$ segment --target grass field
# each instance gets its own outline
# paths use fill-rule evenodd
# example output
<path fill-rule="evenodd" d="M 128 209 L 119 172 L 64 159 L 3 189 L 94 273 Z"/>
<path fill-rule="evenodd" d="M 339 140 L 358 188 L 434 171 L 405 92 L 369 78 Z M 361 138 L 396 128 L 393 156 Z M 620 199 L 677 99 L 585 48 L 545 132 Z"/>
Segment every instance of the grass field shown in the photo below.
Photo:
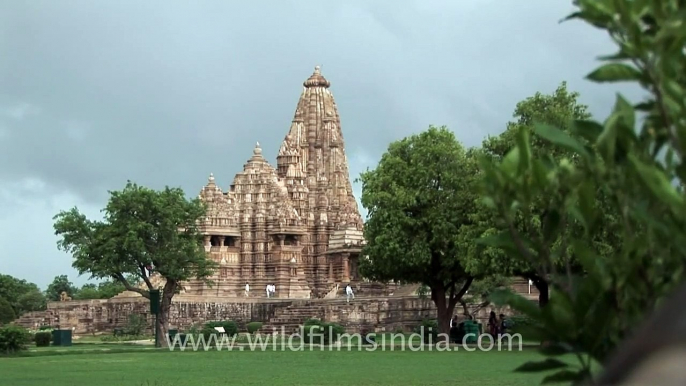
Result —
<path fill-rule="evenodd" d="M 541 359 L 534 349 L 525 349 L 520 352 L 491 351 L 423 352 L 399 351 L 320 351 L 316 349 L 297 352 L 289 351 L 230 351 L 186 352 L 164 350 L 138 346 L 96 345 L 74 345 L 69 348 L 52 348 L 37 350 L 24 357 L 0 358 L 0 385 L 25 386 L 70 386 L 75 385 L 122 386 L 154 385 L 161 386 L 208 386 L 234 384 L 239 385 L 346 385 L 470 385 L 481 386 L 504 385 L 513 386 L 538 384 L 543 376 L 511 372 L 525 361 Z"/>

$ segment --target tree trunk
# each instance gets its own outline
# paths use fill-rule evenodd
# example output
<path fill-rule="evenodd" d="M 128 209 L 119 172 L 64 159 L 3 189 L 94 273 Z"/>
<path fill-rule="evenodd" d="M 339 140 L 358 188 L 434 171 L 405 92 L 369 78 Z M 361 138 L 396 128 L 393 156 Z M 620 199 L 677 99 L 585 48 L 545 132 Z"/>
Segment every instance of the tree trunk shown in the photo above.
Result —
<path fill-rule="evenodd" d="M 539 307 L 542 308 L 548 304 L 549 298 L 549 286 L 546 280 L 538 278 L 538 280 L 534 280 L 534 284 L 539 292 Z"/>
<path fill-rule="evenodd" d="M 453 301 L 449 301 L 446 296 L 446 291 L 444 287 L 431 288 L 431 296 L 437 309 L 437 314 L 438 334 L 449 334 L 450 330 L 450 320 L 454 311 L 455 306 L 457 302 L 457 298 Z"/>
<path fill-rule="evenodd" d="M 167 278 L 163 291 L 160 304 L 156 327 L 158 336 L 158 347 L 168 347 L 167 337 L 169 328 L 169 318 L 172 300 L 176 289 L 176 282 Z"/>
<path fill-rule="evenodd" d="M 445 287 L 432 287 L 431 290 L 431 298 L 436 306 L 436 321 L 438 324 L 438 334 L 446 334 L 450 333 L 450 319 L 453 310 L 448 309 L 449 305 L 445 295 Z"/>
<path fill-rule="evenodd" d="M 528 272 L 530 273 L 522 273 L 521 276 L 526 279 L 532 281 L 535 287 L 539 292 L 539 307 L 542 308 L 548 304 L 549 296 L 549 285 L 547 280 L 534 273 Z"/>

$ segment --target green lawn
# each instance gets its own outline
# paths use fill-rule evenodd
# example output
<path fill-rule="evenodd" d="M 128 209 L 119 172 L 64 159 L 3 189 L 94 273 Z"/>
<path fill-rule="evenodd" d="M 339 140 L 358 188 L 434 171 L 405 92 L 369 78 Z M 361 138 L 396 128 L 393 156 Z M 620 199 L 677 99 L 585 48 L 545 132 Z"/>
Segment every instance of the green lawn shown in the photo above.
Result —
<path fill-rule="evenodd" d="M 34 351 L 26 357 L 0 358 L 0 384 L 16 386 L 76 386 L 85 385 L 108 386 L 136 386 L 140 385 L 175 386 L 252 385 L 268 384 L 273 386 L 286 385 L 469 385 L 488 386 L 492 385 L 527 386 L 538 384 L 543 376 L 513 373 L 513 369 L 526 361 L 542 358 L 533 350 L 527 349 L 521 352 L 469 352 L 462 350 L 455 352 L 365 351 L 329 350 L 281 351 L 243 351 L 173 352 L 145 347 L 105 345 L 76 345 L 69 348 L 56 348 Z"/>

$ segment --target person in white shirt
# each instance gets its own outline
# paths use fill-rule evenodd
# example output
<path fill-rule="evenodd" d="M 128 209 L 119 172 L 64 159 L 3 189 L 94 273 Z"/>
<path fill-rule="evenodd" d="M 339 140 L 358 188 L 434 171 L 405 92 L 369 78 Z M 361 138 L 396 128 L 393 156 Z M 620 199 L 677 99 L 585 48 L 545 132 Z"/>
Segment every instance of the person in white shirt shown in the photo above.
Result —
<path fill-rule="evenodd" d="M 245 288 L 245 297 L 249 297 L 249 295 L 250 287 L 248 283 L 246 283 Z"/>
<path fill-rule="evenodd" d="M 274 297 L 275 295 L 276 288 L 274 284 L 271 284 L 271 297 Z"/>
<path fill-rule="evenodd" d="M 346 287 L 345 292 L 346 290 L 346 301 L 349 302 L 350 302 L 351 299 L 354 300 L 354 294 L 351 286 L 348 284 Z"/>

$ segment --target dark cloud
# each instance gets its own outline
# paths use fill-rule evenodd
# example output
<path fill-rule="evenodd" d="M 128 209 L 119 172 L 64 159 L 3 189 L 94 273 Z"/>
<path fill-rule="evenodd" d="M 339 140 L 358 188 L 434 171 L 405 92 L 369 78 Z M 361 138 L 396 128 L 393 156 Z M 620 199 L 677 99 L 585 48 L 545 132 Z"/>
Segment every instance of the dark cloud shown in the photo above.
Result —
<path fill-rule="evenodd" d="M 34 192 L 36 203 L 48 200 L 44 195 L 71 194 L 77 204 L 101 207 L 106 199 L 106 189 L 120 189 L 128 179 L 154 187 L 179 186 L 195 196 L 211 171 L 225 188 L 259 141 L 271 161 L 288 129 L 303 82 L 318 63 L 330 82 L 339 107 L 353 179 L 366 167 L 373 166 L 390 141 L 424 129 L 430 124 L 450 126 L 467 145 L 478 145 L 485 136 L 501 131 L 518 101 L 538 91 L 552 92 L 563 79 L 601 116 L 611 107 L 614 90 L 585 82 L 582 77 L 594 67 L 594 56 L 613 50 L 606 37 L 590 27 L 576 23 L 557 23 L 572 10 L 570 3 L 545 0 L 513 1 L 359 1 L 331 2 L 296 0 L 236 2 L 96 1 L 7 1 L 0 4 L 0 165 L 0 178 L 8 195 L 15 184 L 28 179 L 42 181 L 46 189 Z M 50 260 L 54 270 L 70 265 L 66 257 L 34 256 L 20 250 L 33 241 L 28 235 L 17 244 L 3 240 L 0 249 L 10 255 L 24 254 L 26 263 Z M 21 208 L 48 228 L 55 207 L 35 204 Z M 14 266 L 14 273 L 43 283 L 59 272 L 27 272 Z M 46 236 L 44 251 L 54 250 L 54 241 Z"/>

